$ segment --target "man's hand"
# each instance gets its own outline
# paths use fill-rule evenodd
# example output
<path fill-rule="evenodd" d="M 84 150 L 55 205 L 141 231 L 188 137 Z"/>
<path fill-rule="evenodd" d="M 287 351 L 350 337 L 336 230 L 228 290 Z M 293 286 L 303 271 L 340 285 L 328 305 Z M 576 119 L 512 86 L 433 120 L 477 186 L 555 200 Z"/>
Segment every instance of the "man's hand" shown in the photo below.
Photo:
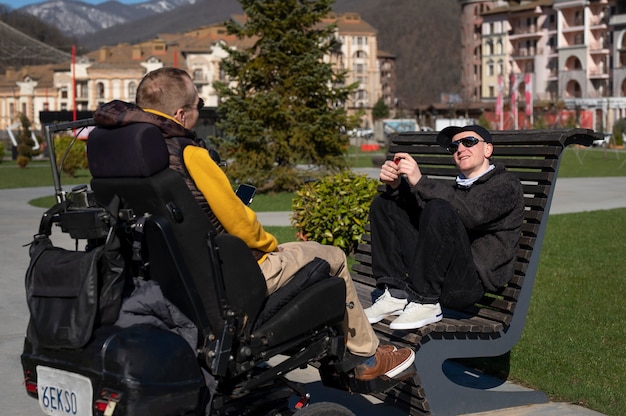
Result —
<path fill-rule="evenodd" d="M 379 176 L 380 180 L 395 189 L 400 185 L 401 177 L 405 177 L 410 186 L 414 186 L 418 183 L 422 176 L 421 172 L 417 163 L 408 153 L 395 153 L 393 161 L 386 161 L 382 166 Z"/>

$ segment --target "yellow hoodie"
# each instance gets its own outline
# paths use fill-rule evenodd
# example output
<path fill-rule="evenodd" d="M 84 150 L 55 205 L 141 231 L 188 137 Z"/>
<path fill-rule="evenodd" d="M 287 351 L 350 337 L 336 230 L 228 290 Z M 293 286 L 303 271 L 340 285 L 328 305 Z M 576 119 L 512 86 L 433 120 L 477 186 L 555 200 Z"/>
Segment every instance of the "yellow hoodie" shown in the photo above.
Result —
<path fill-rule="evenodd" d="M 242 202 L 233 190 L 227 177 L 221 169 L 213 160 L 206 149 L 194 146 L 186 146 L 183 153 L 184 164 L 197 187 L 204 196 L 216 217 L 228 233 L 240 238 L 252 249 L 257 249 L 266 253 L 278 250 L 278 242 L 273 235 L 265 231 L 257 218 L 256 213 Z M 266 254 L 257 262 L 261 263 L 265 260 Z"/>

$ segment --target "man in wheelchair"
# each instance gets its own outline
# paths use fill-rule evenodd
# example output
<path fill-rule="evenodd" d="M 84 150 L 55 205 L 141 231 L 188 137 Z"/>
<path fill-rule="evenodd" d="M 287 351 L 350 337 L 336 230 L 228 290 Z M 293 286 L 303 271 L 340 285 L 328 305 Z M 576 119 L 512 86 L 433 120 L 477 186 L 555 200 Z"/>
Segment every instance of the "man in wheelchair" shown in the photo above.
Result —
<path fill-rule="evenodd" d="M 266 412 L 282 400 L 277 383 L 291 392 L 302 390 L 285 379 L 283 375 L 308 363 L 318 363 L 324 384 L 356 392 L 382 391 L 413 375 L 414 352 L 409 348 L 380 345 L 359 301 L 347 267 L 345 254 L 338 248 L 311 242 L 279 244 L 274 236 L 264 230 L 253 211 L 237 197 L 224 173 L 192 132 L 203 104 L 187 72 L 174 68 L 162 68 L 148 73 L 137 87 L 136 105 L 116 100 L 103 105 L 94 113 L 96 127 L 89 136 L 87 152 L 94 196 L 100 206 L 119 205 L 109 217 L 126 220 L 126 229 L 133 228 L 131 241 L 121 243 L 127 263 L 140 264 L 132 273 L 159 284 L 167 300 L 193 322 L 198 331 L 197 354 L 201 364 L 191 376 L 182 363 L 191 361 L 178 341 L 140 325 L 123 331 L 97 328 L 88 343 L 74 346 L 71 360 L 58 345 L 45 345 L 32 336 L 27 340 L 22 358 L 26 378 L 35 379 L 36 366 L 62 368 L 74 372 L 78 355 L 84 354 L 81 371 L 102 387 L 101 394 L 107 404 L 120 402 L 127 414 L 139 414 L 148 407 L 152 414 L 167 414 L 163 402 L 158 412 L 145 401 L 146 392 L 124 393 L 128 383 L 118 380 L 119 391 L 108 389 L 105 381 L 88 375 L 91 370 L 105 374 L 118 372 L 126 377 L 148 377 L 145 385 L 155 384 L 146 366 L 149 360 L 161 360 L 168 374 L 153 377 L 169 379 L 187 395 L 189 413 L 180 412 L 181 405 L 170 399 L 173 414 L 205 414 L 198 410 L 208 402 L 207 413 L 232 414 Z M 97 350 L 115 352 L 118 358 L 94 364 Z M 278 354 L 289 357 L 271 370 L 262 363 Z M 193 398 L 193 392 L 208 379 L 204 398 Z M 118 398 L 122 395 L 143 397 L 133 405 Z M 168 360 L 180 360 L 175 373 Z M 151 339 L 149 349 L 136 339 Z M 61 224 L 70 217 L 67 210 L 60 217 Z"/>

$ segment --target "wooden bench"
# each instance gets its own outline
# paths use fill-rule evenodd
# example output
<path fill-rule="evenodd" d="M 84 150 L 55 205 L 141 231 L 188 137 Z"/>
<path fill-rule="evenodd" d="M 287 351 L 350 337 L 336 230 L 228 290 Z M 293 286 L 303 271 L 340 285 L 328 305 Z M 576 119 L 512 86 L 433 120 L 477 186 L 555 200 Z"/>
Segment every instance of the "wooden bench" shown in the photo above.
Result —
<path fill-rule="evenodd" d="M 478 304 L 466 310 L 444 310 L 444 320 L 413 331 L 390 330 L 388 318 L 373 326 L 379 338 L 401 345 L 408 345 L 416 350 L 417 377 L 408 381 L 385 393 L 373 395 L 384 401 L 407 410 L 409 414 L 455 415 L 544 402 L 548 400 L 544 393 L 537 391 L 496 391 L 474 386 L 463 386 L 450 379 L 444 370 L 445 360 L 479 357 L 498 357 L 509 352 L 518 341 L 524 327 L 538 265 L 561 156 L 564 148 L 571 144 L 588 146 L 603 135 L 585 129 L 558 130 L 493 131 L 494 159 L 504 163 L 508 170 L 518 175 L 524 188 L 526 210 L 514 275 L 506 287 L 494 293 L 487 293 Z M 457 176 L 457 171 L 452 157 L 436 144 L 436 132 L 407 132 L 392 137 L 386 156 L 390 160 L 395 152 L 406 152 L 414 155 L 424 175 L 450 180 Z M 370 237 L 366 234 L 355 255 L 356 262 L 353 266 L 353 277 L 364 308 L 371 305 L 375 280 L 372 276 Z"/>

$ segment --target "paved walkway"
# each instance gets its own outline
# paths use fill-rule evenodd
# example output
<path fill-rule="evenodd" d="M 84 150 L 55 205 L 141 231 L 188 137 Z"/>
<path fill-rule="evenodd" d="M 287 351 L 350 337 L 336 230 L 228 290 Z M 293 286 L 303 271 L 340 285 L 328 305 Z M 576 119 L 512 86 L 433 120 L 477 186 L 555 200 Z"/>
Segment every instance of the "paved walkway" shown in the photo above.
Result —
<path fill-rule="evenodd" d="M 20 356 L 28 315 L 24 292 L 24 276 L 28 263 L 28 250 L 24 245 L 29 243 L 37 229 L 43 210 L 28 205 L 28 200 L 54 194 L 53 186 L 35 188 L 0 190 L 0 262 L 2 273 L 0 289 L 0 315 L 2 319 L 0 330 L 0 374 L 4 375 L 0 388 L 0 406 L 2 416 L 33 416 L 42 414 L 37 402 L 26 395 L 22 383 Z M 626 177 L 613 178 L 592 178 L 576 179 L 562 178 L 558 180 L 551 214 L 626 207 Z M 306 383 L 315 401 L 332 401 L 341 403 L 360 416 L 385 414 L 390 415 L 399 414 L 398 410 L 372 401 L 369 397 L 349 394 L 322 387 L 316 372 L 309 370 L 299 370 L 292 377 Z M 591 416 L 600 414 L 581 407 L 562 403 L 549 403 L 545 405 L 530 406 L 480 414 L 487 415 L 530 416 L 539 415 L 570 415 Z M 288 213 L 259 213 L 260 221 L 266 225 L 290 225 Z M 505 388 L 520 388 L 507 382 Z M 64 246 L 68 241 L 59 241 Z M 364 170 L 370 175 L 374 171 Z"/>

